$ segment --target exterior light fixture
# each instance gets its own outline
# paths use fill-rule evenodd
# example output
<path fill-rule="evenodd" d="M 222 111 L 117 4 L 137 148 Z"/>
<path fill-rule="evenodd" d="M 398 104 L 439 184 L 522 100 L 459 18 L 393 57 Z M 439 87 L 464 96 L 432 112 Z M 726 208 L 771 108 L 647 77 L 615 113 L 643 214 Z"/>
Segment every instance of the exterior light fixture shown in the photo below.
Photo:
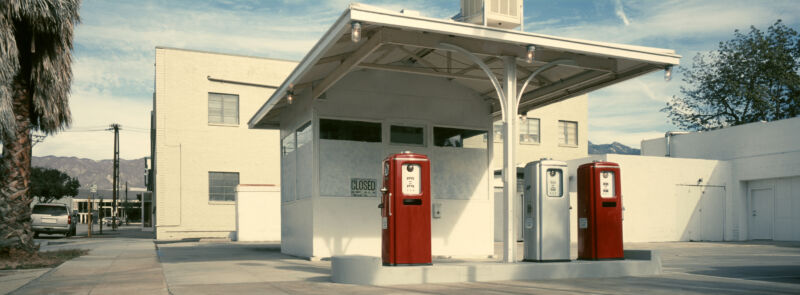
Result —
<path fill-rule="evenodd" d="M 669 65 L 665 67 L 664 78 L 665 81 L 671 81 L 672 77 L 672 72 L 673 66 L 671 65 Z"/>
<path fill-rule="evenodd" d="M 288 104 L 292 105 L 294 98 L 294 92 L 290 90 L 288 91 L 287 92 L 287 100 Z"/>
<path fill-rule="evenodd" d="M 526 61 L 528 63 L 532 63 L 534 59 L 535 55 L 535 49 L 536 49 L 534 45 L 529 45 L 527 46 Z"/>
<path fill-rule="evenodd" d="M 351 25 L 351 39 L 354 43 L 358 43 L 360 41 L 362 32 L 361 31 L 361 26 L 360 22 L 352 22 Z"/>

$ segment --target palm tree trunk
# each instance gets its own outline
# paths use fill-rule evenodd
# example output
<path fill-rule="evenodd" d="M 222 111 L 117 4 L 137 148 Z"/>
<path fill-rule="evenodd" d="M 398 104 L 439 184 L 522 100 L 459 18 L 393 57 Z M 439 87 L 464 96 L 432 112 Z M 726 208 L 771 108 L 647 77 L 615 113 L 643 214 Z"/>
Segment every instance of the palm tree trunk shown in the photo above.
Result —
<path fill-rule="evenodd" d="M 33 232 L 31 228 L 31 197 L 29 193 L 31 169 L 31 140 L 30 136 L 31 126 L 30 115 L 32 104 L 31 91 L 28 82 L 19 76 L 15 80 L 13 86 L 13 99 L 12 104 L 13 112 L 18 124 L 15 132 L 16 138 L 3 140 L 2 162 L 0 166 L 0 255 L 12 253 L 18 251 L 33 252 L 37 250 L 33 240 Z"/>

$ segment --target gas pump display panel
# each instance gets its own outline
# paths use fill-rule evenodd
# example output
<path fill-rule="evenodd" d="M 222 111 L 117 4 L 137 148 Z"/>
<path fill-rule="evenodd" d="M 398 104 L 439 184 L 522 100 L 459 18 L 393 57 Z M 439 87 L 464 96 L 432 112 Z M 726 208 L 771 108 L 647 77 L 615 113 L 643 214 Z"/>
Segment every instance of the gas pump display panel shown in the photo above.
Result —
<path fill-rule="evenodd" d="M 421 178 L 420 173 L 421 169 L 419 164 L 403 164 L 401 168 L 401 178 L 403 182 L 402 191 L 403 195 L 408 196 L 420 195 L 421 191 Z"/>
<path fill-rule="evenodd" d="M 547 194 L 548 197 L 563 197 L 563 192 L 562 175 L 563 173 L 561 169 L 548 169 L 546 173 L 546 178 L 545 182 Z"/>
<path fill-rule="evenodd" d="M 602 171 L 599 178 L 600 188 L 600 196 L 603 198 L 614 198 L 616 194 L 615 187 L 615 171 Z"/>

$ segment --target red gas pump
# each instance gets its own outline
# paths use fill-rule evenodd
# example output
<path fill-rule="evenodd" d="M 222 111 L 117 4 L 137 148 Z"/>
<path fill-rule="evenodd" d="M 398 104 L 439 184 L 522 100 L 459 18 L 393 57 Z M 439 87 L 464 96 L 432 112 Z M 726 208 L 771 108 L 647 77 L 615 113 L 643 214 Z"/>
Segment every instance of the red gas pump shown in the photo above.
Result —
<path fill-rule="evenodd" d="M 382 256 L 384 265 L 404 265 L 431 264 L 431 213 L 430 190 L 430 161 L 425 155 L 408 152 L 391 155 L 383 161 L 383 180 L 381 209 L 382 221 Z"/>
<path fill-rule="evenodd" d="M 603 259 L 623 259 L 622 206 L 620 171 L 619 164 L 610 162 L 594 162 L 581 165 L 578 169 L 578 259 L 592 260 Z"/>

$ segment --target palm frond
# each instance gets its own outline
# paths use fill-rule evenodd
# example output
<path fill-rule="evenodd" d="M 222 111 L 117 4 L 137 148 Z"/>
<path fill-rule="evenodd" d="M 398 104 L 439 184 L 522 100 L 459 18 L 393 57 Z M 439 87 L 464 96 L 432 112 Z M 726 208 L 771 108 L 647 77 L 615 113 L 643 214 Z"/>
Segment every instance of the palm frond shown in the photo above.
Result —
<path fill-rule="evenodd" d="M 5 137 L 9 138 L 13 138 L 11 130 L 16 129 L 16 121 L 13 113 L 11 104 L 13 95 L 11 87 L 13 79 L 16 74 L 19 70 L 18 52 L 15 39 L 13 23 L 4 13 L 0 13 L 0 139 Z"/>
<path fill-rule="evenodd" d="M 0 3 L 0 58 L 0 123 L 0 136 L 14 137 L 12 131 L 16 125 L 11 109 L 12 85 L 17 75 L 22 72 L 30 73 L 30 77 L 21 77 L 25 81 L 29 81 L 32 92 L 32 107 L 30 120 L 34 128 L 46 134 L 51 134 L 69 126 L 71 115 L 68 102 L 72 77 L 71 69 L 74 27 L 80 21 L 79 14 L 80 0 L 5 0 Z M 30 66 L 29 71 L 20 71 L 20 54 L 29 54 Z M 18 44 L 22 40 L 31 40 L 30 50 L 21 50 Z M 19 36 L 20 32 L 28 32 L 31 36 Z"/>

